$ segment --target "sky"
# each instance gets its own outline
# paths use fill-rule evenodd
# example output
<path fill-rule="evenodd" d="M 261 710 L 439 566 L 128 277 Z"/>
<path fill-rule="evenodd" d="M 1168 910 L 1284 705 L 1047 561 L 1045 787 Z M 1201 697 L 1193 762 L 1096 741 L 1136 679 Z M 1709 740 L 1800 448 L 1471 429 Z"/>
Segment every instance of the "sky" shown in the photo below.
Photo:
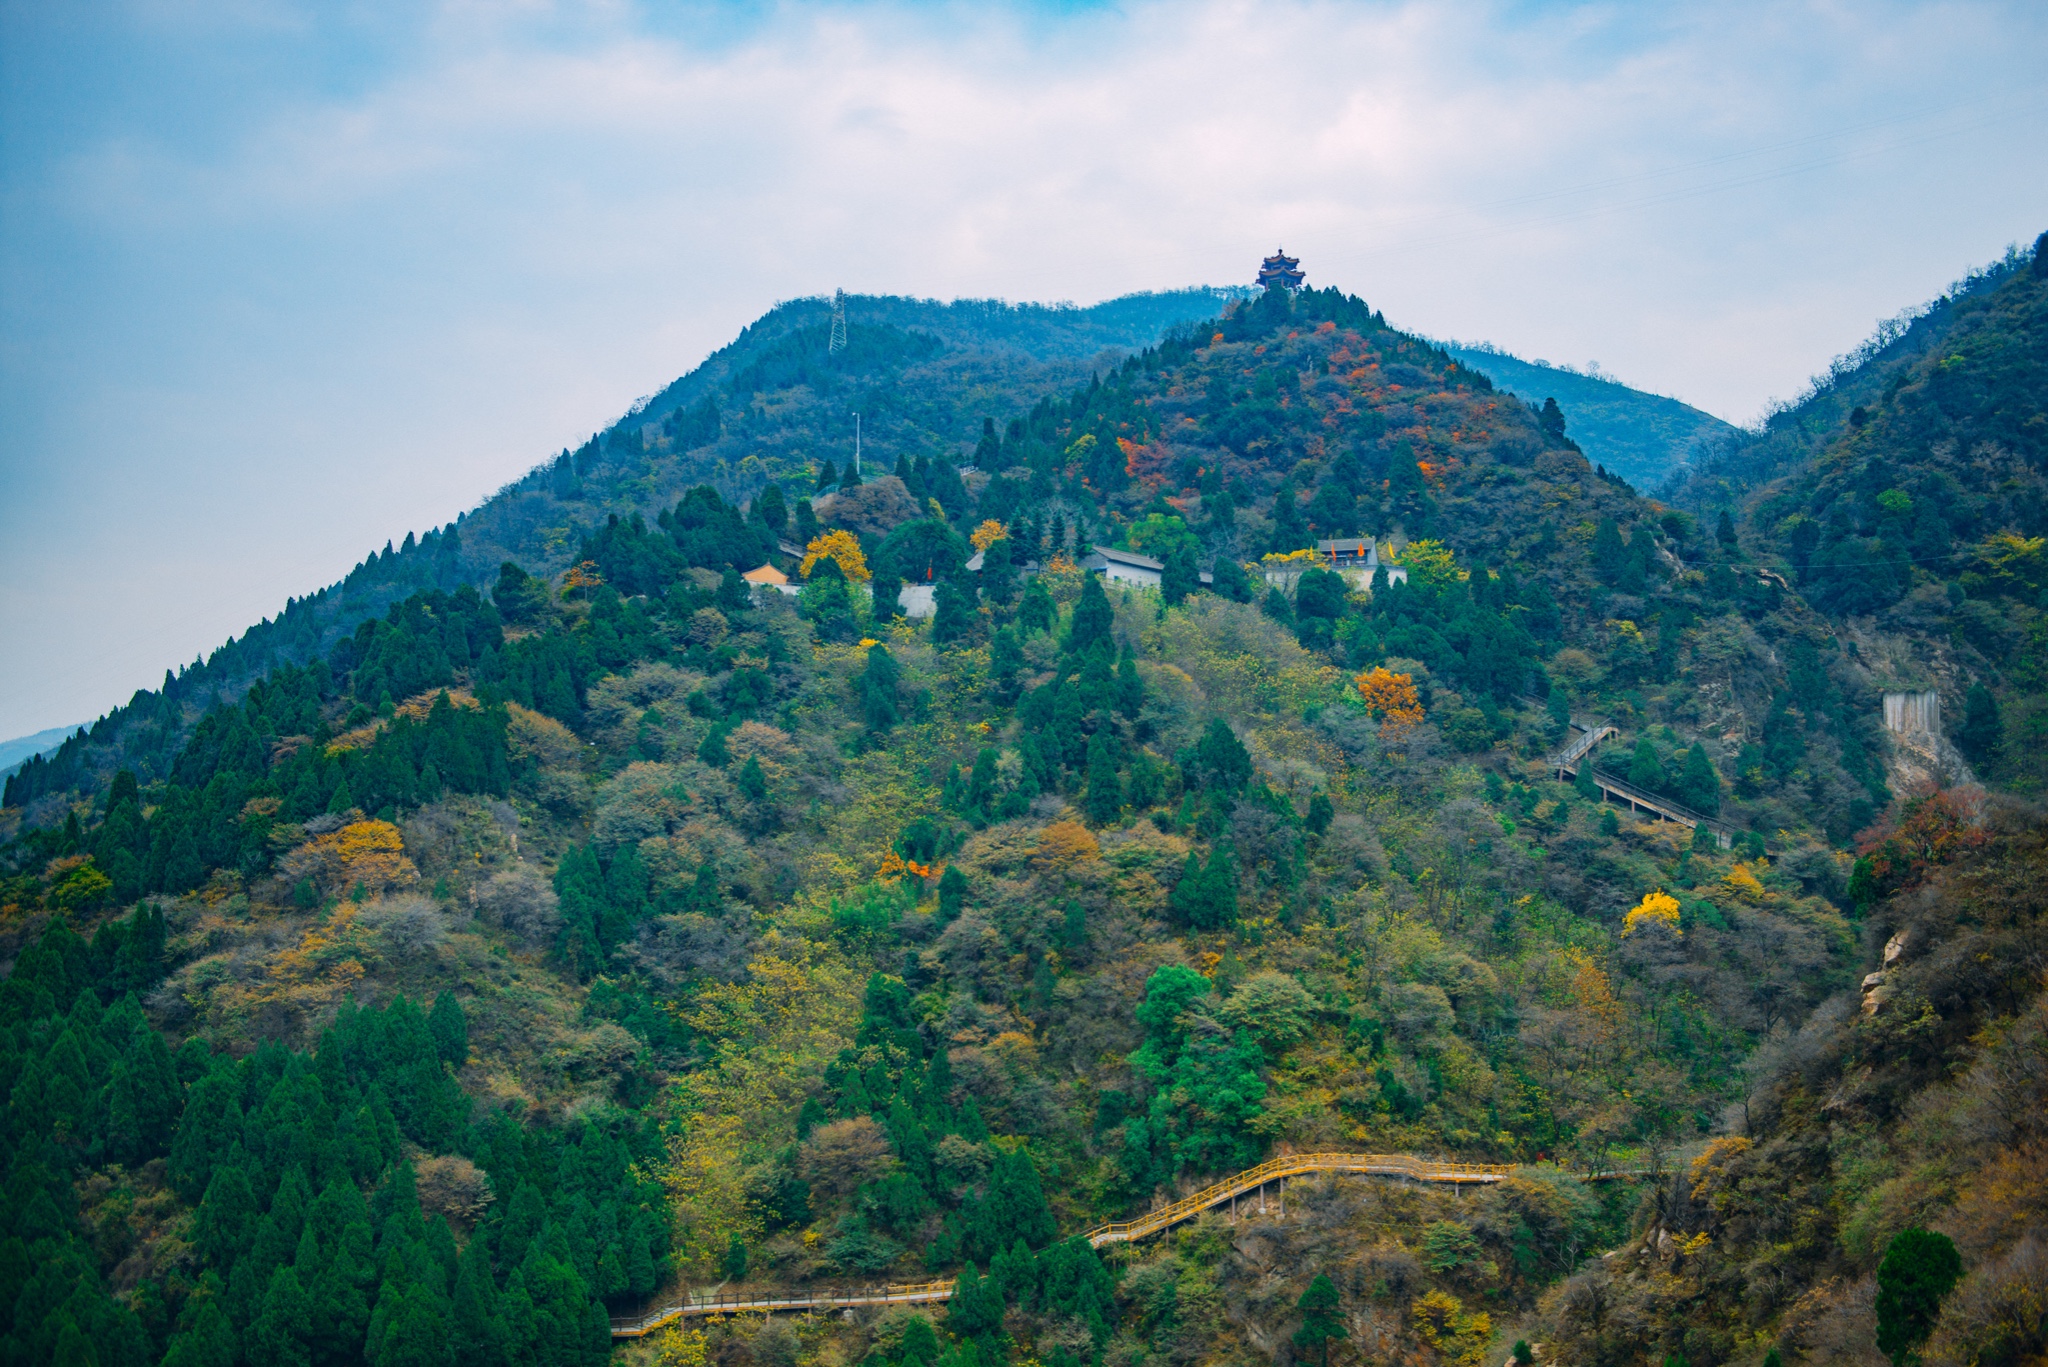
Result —
<path fill-rule="evenodd" d="M 2048 227 L 2048 8 L 2036 3 L 1751 2 L 1561 3 L 699 4 L 494 0 L 0 0 L 0 738 L 88 720 L 409 531 L 441 524 L 687 370 L 777 301 L 832 291 L 1091 302 L 1136 290 L 1245 282 L 1276 244 L 1300 257 L 1311 282 L 1359 293 L 1398 326 L 1606 372 L 1738 422 L 1751 421 L 1891 316 Z"/>

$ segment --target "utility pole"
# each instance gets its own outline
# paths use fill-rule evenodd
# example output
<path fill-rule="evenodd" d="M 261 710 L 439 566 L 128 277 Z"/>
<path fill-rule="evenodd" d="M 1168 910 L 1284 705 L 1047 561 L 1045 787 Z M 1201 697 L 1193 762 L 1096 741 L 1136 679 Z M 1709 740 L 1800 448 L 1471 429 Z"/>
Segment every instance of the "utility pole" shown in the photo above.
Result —
<path fill-rule="evenodd" d="M 861 473 L 861 414 L 856 411 L 856 439 L 855 472 L 857 479 Z"/>
<path fill-rule="evenodd" d="M 843 288 L 835 290 L 832 320 L 828 343 L 828 354 L 835 354 L 847 347 L 847 327 L 845 313 L 845 298 Z"/>

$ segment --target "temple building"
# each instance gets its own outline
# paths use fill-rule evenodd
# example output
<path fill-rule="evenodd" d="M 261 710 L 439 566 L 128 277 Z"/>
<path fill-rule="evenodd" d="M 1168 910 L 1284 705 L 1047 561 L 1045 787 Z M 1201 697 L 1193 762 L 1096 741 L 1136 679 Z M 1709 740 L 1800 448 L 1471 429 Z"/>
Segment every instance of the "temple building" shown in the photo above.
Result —
<path fill-rule="evenodd" d="M 1301 288 L 1306 274 L 1298 269 L 1298 259 L 1285 255 L 1283 250 L 1276 250 L 1275 254 L 1264 259 L 1255 282 L 1262 287 L 1271 288 L 1277 286 L 1292 290 Z"/>

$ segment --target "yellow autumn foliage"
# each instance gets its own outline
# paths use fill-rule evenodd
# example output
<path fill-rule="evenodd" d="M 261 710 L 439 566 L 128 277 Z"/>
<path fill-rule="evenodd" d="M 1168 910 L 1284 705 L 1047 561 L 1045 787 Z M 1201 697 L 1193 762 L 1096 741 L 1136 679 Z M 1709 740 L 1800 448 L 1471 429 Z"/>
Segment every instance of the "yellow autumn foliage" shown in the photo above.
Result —
<path fill-rule="evenodd" d="M 1094 834 L 1081 824 L 1071 821 L 1057 821 L 1045 827 L 1033 857 L 1033 864 L 1045 869 L 1063 870 L 1100 857 L 1100 844 Z"/>
<path fill-rule="evenodd" d="M 1624 916 L 1623 936 L 1631 934 L 1646 921 L 1663 922 L 1675 933 L 1680 933 L 1680 904 L 1677 899 L 1660 889 L 1649 893 Z"/>
<path fill-rule="evenodd" d="M 419 881 L 418 870 L 405 855 L 402 835 L 396 825 L 378 820 L 367 820 L 352 823 L 320 839 L 334 841 L 335 854 L 343 884 L 351 889 L 359 883 L 373 892 L 399 886 L 409 886 Z"/>
<path fill-rule="evenodd" d="M 1463 582 L 1468 576 L 1456 567 L 1454 554 L 1449 547 L 1435 540 L 1424 539 L 1409 543 L 1401 552 L 1398 563 L 1407 569 L 1411 581 L 1435 590 L 1440 590 Z"/>
<path fill-rule="evenodd" d="M 852 533 L 842 529 L 835 529 L 824 533 L 809 542 L 799 568 L 800 576 L 809 578 L 818 562 L 828 558 L 836 562 L 848 582 L 865 583 L 872 577 L 858 541 Z"/>
<path fill-rule="evenodd" d="M 703 1367 L 707 1360 L 708 1348 L 706 1336 L 699 1330 L 669 1326 L 657 1342 L 656 1367 Z"/>
<path fill-rule="evenodd" d="M 1466 1313 L 1460 1299 L 1441 1290 L 1432 1290 L 1416 1300 L 1410 1313 L 1419 1334 L 1448 1361 L 1460 1367 L 1478 1367 L 1492 1338 L 1491 1316 L 1482 1311 Z"/>
<path fill-rule="evenodd" d="M 984 552 L 996 541 L 1006 538 L 1009 530 L 999 521 L 991 519 L 982 522 L 975 528 L 970 537 L 971 542 L 977 552 Z"/>
<path fill-rule="evenodd" d="M 1746 862 L 1737 862 L 1723 880 L 1728 887 L 1747 902 L 1758 902 L 1764 900 L 1769 894 Z"/>

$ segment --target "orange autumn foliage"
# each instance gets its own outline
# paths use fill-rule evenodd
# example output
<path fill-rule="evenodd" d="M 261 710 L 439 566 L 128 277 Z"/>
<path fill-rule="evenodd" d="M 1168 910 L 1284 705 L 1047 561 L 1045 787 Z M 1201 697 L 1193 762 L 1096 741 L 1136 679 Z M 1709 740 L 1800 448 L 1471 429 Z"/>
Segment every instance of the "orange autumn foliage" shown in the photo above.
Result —
<path fill-rule="evenodd" d="M 1390 672 L 1382 666 L 1356 676 L 1355 683 L 1361 697 L 1375 718 L 1381 720 L 1381 739 L 1392 743 L 1404 738 L 1412 728 L 1423 720 L 1423 712 L 1411 674 Z"/>

